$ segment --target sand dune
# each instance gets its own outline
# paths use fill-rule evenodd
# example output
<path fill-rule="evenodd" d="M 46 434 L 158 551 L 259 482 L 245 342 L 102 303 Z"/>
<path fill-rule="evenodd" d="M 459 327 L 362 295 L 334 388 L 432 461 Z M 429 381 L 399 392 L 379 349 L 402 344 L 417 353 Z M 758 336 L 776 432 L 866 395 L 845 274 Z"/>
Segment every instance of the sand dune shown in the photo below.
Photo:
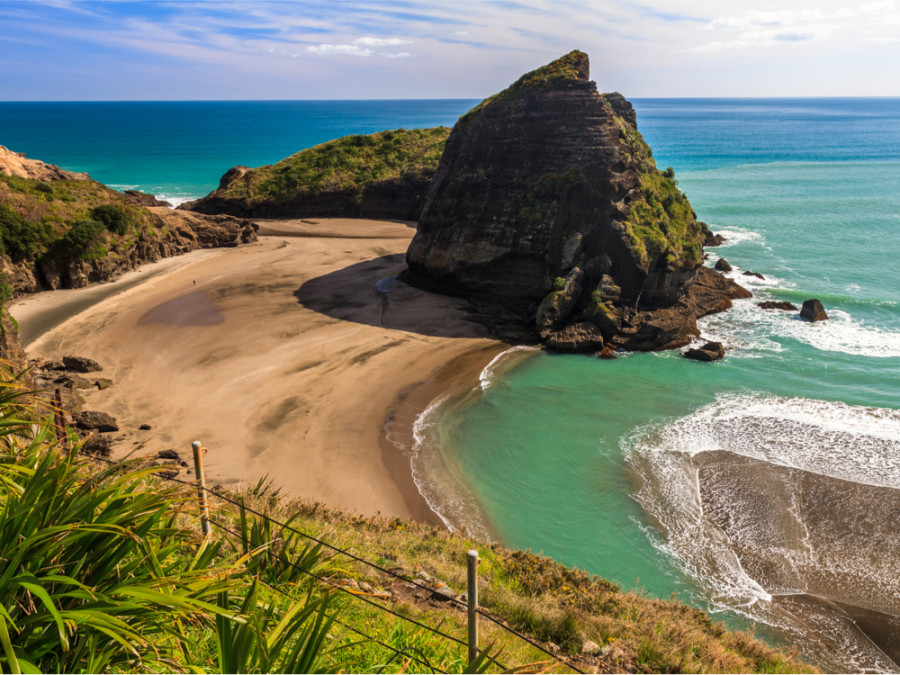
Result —
<path fill-rule="evenodd" d="M 390 280 L 404 265 L 404 253 L 414 230 L 404 223 L 319 219 L 312 221 L 261 221 L 260 242 L 191 260 L 89 306 L 66 311 L 50 295 L 34 298 L 13 312 L 26 327 L 33 322 L 51 325 L 46 313 L 79 312 L 35 339 L 28 349 L 30 357 L 87 356 L 100 362 L 115 386 L 87 394 L 86 408 L 106 411 L 117 417 L 122 433 L 114 448 L 115 455 L 174 448 L 188 454 L 191 440 L 200 439 L 209 449 L 207 464 L 211 482 L 231 486 L 266 475 L 292 495 L 303 496 L 364 513 L 381 513 L 437 522 L 412 482 L 402 434 L 411 434 L 411 421 L 441 392 L 463 380 L 470 382 L 504 345 L 487 337 L 482 327 L 467 321 L 460 300 L 429 294 Z M 151 424 L 150 431 L 137 431 L 140 424 Z M 394 442 L 385 440 L 388 426 Z"/>

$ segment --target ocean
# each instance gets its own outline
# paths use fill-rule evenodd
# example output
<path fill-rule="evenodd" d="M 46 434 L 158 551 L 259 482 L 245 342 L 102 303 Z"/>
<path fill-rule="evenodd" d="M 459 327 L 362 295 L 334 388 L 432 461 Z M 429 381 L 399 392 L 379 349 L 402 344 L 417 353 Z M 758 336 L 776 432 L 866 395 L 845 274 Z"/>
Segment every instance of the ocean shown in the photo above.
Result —
<path fill-rule="evenodd" d="M 467 394 L 437 402 L 417 420 L 413 472 L 421 490 L 447 523 L 538 552 L 658 597 L 676 596 L 702 606 L 736 627 L 750 627 L 777 643 L 799 644 L 803 654 L 828 669 L 896 671 L 900 647 L 900 535 L 895 530 L 900 511 L 900 210 L 900 99 L 636 99 L 638 124 L 661 169 L 671 165 L 699 217 L 728 239 L 723 246 L 709 249 L 708 265 L 725 256 L 735 278 L 755 293 L 728 312 L 701 320 L 703 337 L 725 343 L 726 358 L 713 364 L 688 361 L 677 352 L 622 355 L 613 361 L 513 348 L 492 363 Z M 82 172 L 118 189 L 135 188 L 178 201 L 206 194 L 230 166 L 269 164 L 307 146 L 350 133 L 451 124 L 477 101 L 422 101 L 105 103 L 0 103 L 0 145 Z M 815 325 L 799 320 L 796 312 L 760 309 L 755 303 L 768 299 L 800 303 L 809 297 L 821 300 L 831 319 Z"/>

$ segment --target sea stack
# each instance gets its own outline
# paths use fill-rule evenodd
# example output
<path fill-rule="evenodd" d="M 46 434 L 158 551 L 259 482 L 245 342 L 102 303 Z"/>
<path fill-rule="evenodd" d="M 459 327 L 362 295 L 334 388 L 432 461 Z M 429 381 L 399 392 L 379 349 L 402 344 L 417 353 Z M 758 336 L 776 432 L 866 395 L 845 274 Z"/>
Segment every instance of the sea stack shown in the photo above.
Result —
<path fill-rule="evenodd" d="M 547 345 L 569 351 L 596 351 L 604 344 L 639 350 L 674 348 L 688 343 L 697 333 L 695 318 L 730 307 L 730 297 L 747 297 L 748 292 L 702 264 L 702 248 L 706 233 L 674 179 L 673 170 L 658 171 L 650 149 L 637 131 L 634 107 L 619 93 L 600 94 L 589 76 L 589 59 L 583 52 L 575 51 L 527 75 L 462 116 L 452 131 L 425 200 L 417 232 L 408 250 L 409 280 L 434 290 L 471 299 L 475 314 L 498 334 L 511 339 L 539 339 Z"/>

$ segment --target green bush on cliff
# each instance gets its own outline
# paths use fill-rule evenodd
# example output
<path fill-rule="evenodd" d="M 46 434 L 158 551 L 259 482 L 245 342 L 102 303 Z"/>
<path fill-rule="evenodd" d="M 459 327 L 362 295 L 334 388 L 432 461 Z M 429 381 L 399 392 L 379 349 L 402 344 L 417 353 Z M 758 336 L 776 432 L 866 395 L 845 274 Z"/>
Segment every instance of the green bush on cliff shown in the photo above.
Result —
<path fill-rule="evenodd" d="M 650 149 L 635 127 L 617 115 L 615 119 L 621 141 L 630 160 L 638 164 L 640 180 L 640 194 L 627 203 L 626 230 L 633 247 L 645 264 L 664 256 L 667 263 L 677 267 L 693 267 L 702 263 L 702 248 L 703 234 L 687 198 L 677 187 L 674 170 L 670 167 L 663 172 L 657 168 Z"/>
<path fill-rule="evenodd" d="M 90 216 L 93 220 L 101 223 L 109 231 L 120 235 L 125 234 L 129 228 L 130 222 L 128 215 L 120 204 L 102 204 L 95 207 L 90 210 Z"/>
<path fill-rule="evenodd" d="M 0 204 L 0 254 L 7 254 L 16 262 L 31 260 L 44 251 L 54 238 L 53 228 L 42 222 L 29 222 L 17 212 L 4 204 Z"/>

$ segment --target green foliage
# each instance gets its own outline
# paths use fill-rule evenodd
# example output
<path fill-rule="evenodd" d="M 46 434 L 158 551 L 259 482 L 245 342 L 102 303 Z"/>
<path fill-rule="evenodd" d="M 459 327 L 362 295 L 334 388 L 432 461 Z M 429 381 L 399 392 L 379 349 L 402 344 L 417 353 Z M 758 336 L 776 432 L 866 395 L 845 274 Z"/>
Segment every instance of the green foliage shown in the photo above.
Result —
<path fill-rule="evenodd" d="M 432 129 L 394 130 L 364 136 L 354 135 L 335 140 L 304 150 L 273 165 L 261 167 L 248 173 L 243 180 L 235 182 L 218 195 L 225 198 L 241 198 L 253 201 L 281 201 L 316 195 L 324 191 L 341 191 L 360 198 L 365 190 L 374 183 L 400 179 L 426 179 L 437 169 L 449 131 L 445 126 Z"/>
<path fill-rule="evenodd" d="M 16 262 L 33 259 L 45 250 L 53 239 L 53 228 L 42 222 L 30 222 L 18 213 L 5 204 L 0 204 L 0 254 L 7 254 Z"/>
<path fill-rule="evenodd" d="M 460 130 L 465 133 L 466 129 L 473 119 L 487 109 L 498 106 L 514 106 L 531 93 L 550 90 L 562 83 L 576 79 L 580 76 L 580 67 L 588 58 L 586 54 L 578 50 L 574 50 L 553 62 L 523 75 L 514 83 L 504 90 L 483 100 L 480 104 L 468 112 L 459 119 Z"/>
<path fill-rule="evenodd" d="M 100 223 L 109 231 L 119 235 L 124 234 L 128 231 L 130 224 L 130 220 L 127 214 L 120 204 L 102 204 L 91 209 L 90 214 L 91 219 Z"/>
<path fill-rule="evenodd" d="M 81 220 L 74 224 L 68 232 L 61 238 L 61 244 L 65 249 L 77 252 L 85 252 L 103 235 L 104 229 L 103 224 L 94 220 Z"/>
<path fill-rule="evenodd" d="M 7 278 L 6 274 L 0 273 L 0 307 L 2 307 L 13 297 L 13 290 Z"/>
<path fill-rule="evenodd" d="M 619 129 L 619 136 L 631 160 L 638 164 L 640 180 L 640 195 L 629 203 L 626 218 L 626 230 L 632 245 L 643 263 L 649 264 L 662 256 L 668 264 L 678 267 L 693 267 L 702 263 L 702 232 L 687 198 L 677 187 L 674 170 L 670 167 L 663 171 L 658 170 L 649 148 L 635 127 L 616 115 L 615 122 Z"/>

